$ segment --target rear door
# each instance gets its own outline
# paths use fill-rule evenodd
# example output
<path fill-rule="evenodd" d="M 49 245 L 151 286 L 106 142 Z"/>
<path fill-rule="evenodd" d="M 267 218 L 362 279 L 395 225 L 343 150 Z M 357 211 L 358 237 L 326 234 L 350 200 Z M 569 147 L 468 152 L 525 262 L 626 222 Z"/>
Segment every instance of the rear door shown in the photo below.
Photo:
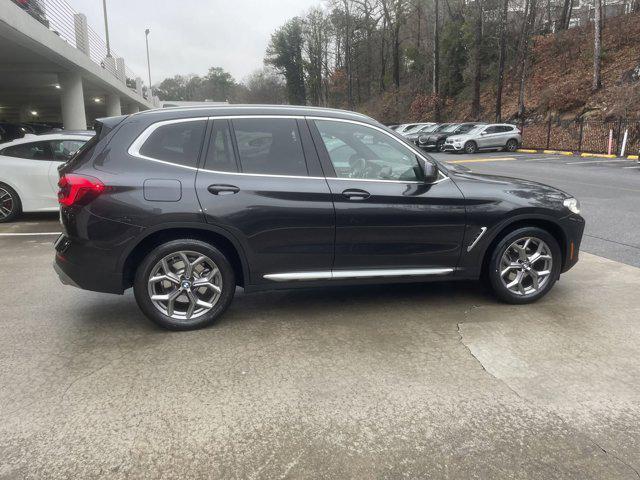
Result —
<path fill-rule="evenodd" d="M 455 184 L 443 176 L 435 183 L 427 184 L 422 179 L 423 172 L 416 152 L 384 130 L 356 122 L 327 119 L 311 119 L 315 143 L 319 150 L 336 210 L 336 241 L 334 267 L 334 277 L 367 276 L 381 277 L 415 275 L 447 274 L 452 272 L 458 263 L 465 226 L 465 209 L 463 196 Z"/>
<path fill-rule="evenodd" d="M 301 118 L 277 116 L 213 118 L 207 149 L 196 179 L 196 190 L 207 222 L 217 226 L 232 234 L 241 245 L 248 260 L 250 272 L 250 284 L 297 279 L 309 272 L 320 272 L 320 277 L 330 275 L 333 256 L 335 222 L 329 188 L 322 174 L 317 154 L 313 148 L 307 125 Z"/>

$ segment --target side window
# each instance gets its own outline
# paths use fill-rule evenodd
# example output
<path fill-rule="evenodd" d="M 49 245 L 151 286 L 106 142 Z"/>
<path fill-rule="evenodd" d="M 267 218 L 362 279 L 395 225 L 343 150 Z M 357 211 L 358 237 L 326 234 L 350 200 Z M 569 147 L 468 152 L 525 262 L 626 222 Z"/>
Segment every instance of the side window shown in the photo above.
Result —
<path fill-rule="evenodd" d="M 232 121 L 234 132 L 237 143 L 241 170 L 245 173 L 283 175 L 307 176 L 308 172 L 296 120 L 283 118 L 266 118 L 262 119 L 237 119 Z"/>
<path fill-rule="evenodd" d="M 86 142 L 82 140 L 55 140 L 50 142 L 50 145 L 53 152 L 53 159 L 56 161 L 67 162 Z"/>
<path fill-rule="evenodd" d="M 315 123 L 319 131 L 337 175 L 340 178 L 372 179 L 407 181 L 417 181 L 421 179 L 422 173 L 417 156 L 413 151 L 390 136 L 375 129 L 363 125 L 323 120 L 317 120 Z"/>
<path fill-rule="evenodd" d="M 163 125 L 154 130 L 144 143 L 140 149 L 140 153 L 145 156 L 185 166 L 195 167 L 200 150 L 204 134 L 206 124 L 206 120 L 198 120 L 194 121 L 185 121 Z"/>
<path fill-rule="evenodd" d="M 227 172 L 237 172 L 237 166 L 234 153 L 230 128 L 227 120 L 214 120 L 213 126 L 206 157 L 204 168 L 211 170 Z"/>
<path fill-rule="evenodd" d="M 498 127 L 494 126 L 490 126 L 485 129 L 485 133 L 488 134 L 494 134 L 498 132 Z"/>
<path fill-rule="evenodd" d="M 2 155 L 26 159 L 50 161 L 53 160 L 53 153 L 49 142 L 33 142 L 31 143 L 25 143 L 6 148 L 2 151 Z"/>

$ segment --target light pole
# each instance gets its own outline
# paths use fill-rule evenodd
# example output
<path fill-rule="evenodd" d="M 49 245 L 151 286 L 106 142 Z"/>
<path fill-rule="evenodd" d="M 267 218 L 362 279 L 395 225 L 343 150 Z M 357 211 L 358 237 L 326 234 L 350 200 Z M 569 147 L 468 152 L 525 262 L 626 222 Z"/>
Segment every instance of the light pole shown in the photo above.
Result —
<path fill-rule="evenodd" d="M 103 11 L 105 27 L 106 44 L 107 52 L 107 57 L 111 57 L 109 35 L 108 20 L 106 2 L 106 0 L 103 0 Z"/>
<path fill-rule="evenodd" d="M 145 31 L 146 47 L 147 59 L 148 69 L 149 91 L 149 100 L 152 100 L 152 89 L 150 64 L 149 49 L 149 45 L 148 38 L 150 31 L 151 30 L 147 28 Z"/>

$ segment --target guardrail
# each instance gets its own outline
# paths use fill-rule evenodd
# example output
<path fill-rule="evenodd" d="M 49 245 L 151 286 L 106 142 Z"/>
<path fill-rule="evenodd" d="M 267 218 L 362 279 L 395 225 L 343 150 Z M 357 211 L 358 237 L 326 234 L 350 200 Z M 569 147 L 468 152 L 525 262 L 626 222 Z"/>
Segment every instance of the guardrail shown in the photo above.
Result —
<path fill-rule="evenodd" d="M 148 90 L 139 76 L 126 67 L 124 59 L 112 50 L 109 52 L 105 41 L 88 23 L 85 15 L 75 10 L 64 0 L 12 0 L 29 14 L 64 40 L 70 45 L 85 53 L 95 64 L 99 65 L 124 84 L 131 90 L 146 98 Z"/>

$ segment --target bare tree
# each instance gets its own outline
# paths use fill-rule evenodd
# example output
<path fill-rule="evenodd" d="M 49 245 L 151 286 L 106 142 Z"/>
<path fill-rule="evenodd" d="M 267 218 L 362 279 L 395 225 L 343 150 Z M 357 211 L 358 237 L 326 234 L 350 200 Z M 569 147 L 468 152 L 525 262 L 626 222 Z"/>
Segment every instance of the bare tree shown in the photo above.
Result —
<path fill-rule="evenodd" d="M 518 106 L 518 117 L 523 118 L 525 113 L 525 93 L 526 81 L 528 73 L 529 49 L 530 39 L 533 28 L 535 24 L 536 12 L 536 0 L 528 0 L 528 10 L 526 13 L 526 18 L 522 33 L 520 61 L 520 80 Z"/>
<path fill-rule="evenodd" d="M 509 0 L 503 0 L 500 19 L 499 34 L 500 35 L 499 42 L 499 49 L 498 70 L 496 90 L 495 122 L 502 122 L 502 99 L 504 76 L 506 53 L 506 32 Z"/>
<path fill-rule="evenodd" d="M 436 97 L 439 93 L 440 60 L 440 51 L 439 53 L 440 46 L 439 37 L 440 33 L 439 16 L 439 0 L 434 0 L 434 20 L 433 43 L 433 68 L 432 91 Z"/>
<path fill-rule="evenodd" d="M 482 57 L 482 46 L 483 12 L 482 0 L 475 0 L 476 7 L 475 30 L 474 61 L 473 102 L 472 103 L 471 114 L 474 119 L 479 120 L 481 112 L 480 97 Z"/>
<path fill-rule="evenodd" d="M 592 90 L 595 91 L 599 90 L 602 86 L 601 75 L 601 64 L 602 42 L 602 0 L 594 0 L 594 6 L 595 10 L 594 15 L 594 53 L 593 58 L 594 62 L 593 67 L 593 79 Z"/>

